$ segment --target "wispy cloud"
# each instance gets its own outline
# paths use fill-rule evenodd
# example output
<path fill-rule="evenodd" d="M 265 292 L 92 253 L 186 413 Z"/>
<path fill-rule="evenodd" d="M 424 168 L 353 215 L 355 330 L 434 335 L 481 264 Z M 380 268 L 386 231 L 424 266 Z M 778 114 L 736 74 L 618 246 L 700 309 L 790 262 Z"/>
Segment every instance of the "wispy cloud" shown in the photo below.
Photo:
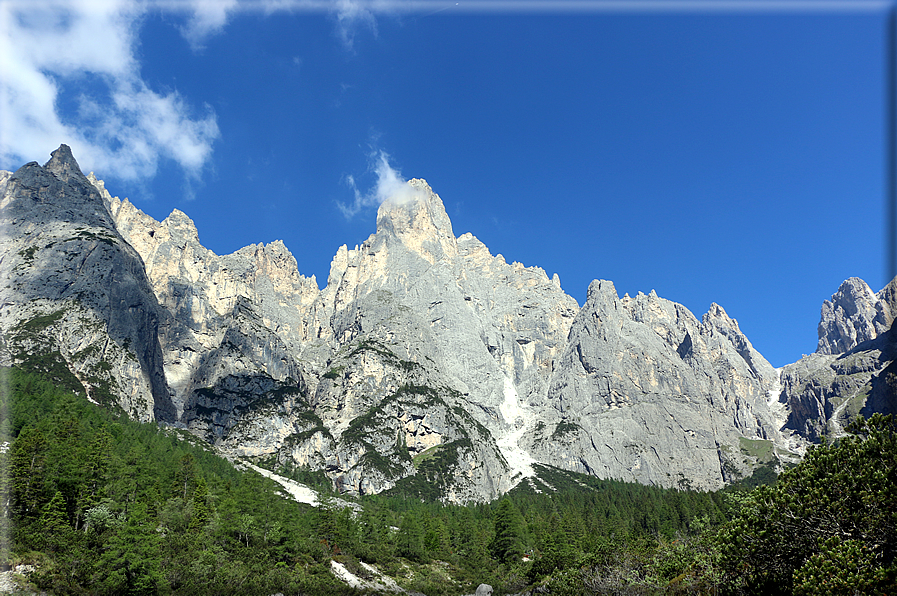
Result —
<path fill-rule="evenodd" d="M 356 32 L 361 28 L 368 28 L 376 38 L 377 32 L 377 22 L 369 3 L 356 0 L 336 0 L 335 5 L 335 15 L 337 23 L 337 35 L 345 48 L 353 52 Z"/>
<path fill-rule="evenodd" d="M 208 160 L 219 132 L 215 116 L 210 107 L 193 108 L 176 92 L 160 93 L 151 89 L 141 77 L 136 51 L 138 28 L 149 5 L 131 0 L 39 0 L 32 2 L 9 0 L 0 3 L 0 161 L 9 168 L 28 160 L 39 159 L 63 142 L 70 145 L 84 168 L 107 172 L 126 179 L 144 179 L 154 176 L 161 159 L 171 159 L 181 166 L 189 177 L 197 177 Z M 210 30 L 213 17 L 200 17 L 195 27 Z"/>
<path fill-rule="evenodd" d="M 376 175 L 377 179 L 373 187 L 367 193 L 362 193 L 358 188 L 354 177 L 350 175 L 346 177 L 346 181 L 353 191 L 355 200 L 350 204 L 337 202 L 337 206 L 348 220 L 365 208 L 377 207 L 386 201 L 395 204 L 405 204 L 419 197 L 420 193 L 403 178 L 400 172 L 392 167 L 389 162 L 390 156 L 385 152 L 381 150 L 371 154 L 371 162 L 370 169 Z"/>
<path fill-rule="evenodd" d="M 181 28 L 181 32 L 194 50 L 200 50 L 204 48 L 205 41 L 211 36 L 222 31 L 231 15 L 240 8 L 238 0 L 183 0 L 182 10 L 186 10 L 189 14 L 186 25 Z"/>

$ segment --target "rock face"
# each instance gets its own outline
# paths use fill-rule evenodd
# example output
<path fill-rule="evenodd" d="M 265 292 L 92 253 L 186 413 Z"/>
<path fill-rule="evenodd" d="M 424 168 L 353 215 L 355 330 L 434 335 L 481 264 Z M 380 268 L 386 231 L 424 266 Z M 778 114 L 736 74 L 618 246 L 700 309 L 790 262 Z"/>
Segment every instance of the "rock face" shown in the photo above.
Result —
<path fill-rule="evenodd" d="M 249 246 L 229 255 L 217 255 L 202 246 L 194 222 L 177 209 L 161 223 L 110 194 L 92 174 L 85 178 L 64 145 L 43 168 L 29 163 L 14 174 L 0 171 L 1 213 L 6 238 L 0 262 L 6 281 L 0 306 L 3 363 L 37 368 L 140 419 L 175 422 L 222 448 L 273 465 L 323 470 L 342 492 L 364 494 L 392 489 L 457 502 L 492 499 L 534 473 L 536 462 L 606 477 L 670 487 L 717 488 L 759 467 L 794 458 L 813 440 L 857 411 L 892 411 L 897 383 L 890 340 L 897 280 L 876 295 L 860 280 L 848 280 L 823 308 L 819 353 L 777 372 L 754 348 L 722 308 L 714 303 L 702 318 L 655 294 L 619 297 L 611 281 L 594 281 L 582 309 L 543 269 L 506 262 L 469 233 L 456 237 L 441 200 L 423 180 L 411 180 L 403 193 L 379 207 L 376 231 L 362 245 L 336 251 L 325 288 L 300 273 L 296 261 L 281 241 Z"/>
<path fill-rule="evenodd" d="M 120 235 L 96 188 L 84 177 L 68 147 L 63 144 L 43 167 L 33 162 L 0 179 L 0 222 L 4 239 L 0 255 L 0 272 L 4 281 L 0 296 L 0 319 L 4 340 L 2 363 L 27 363 L 48 373 L 93 400 L 117 406 L 138 419 L 172 421 L 177 417 L 166 382 L 158 336 L 159 327 L 167 322 L 167 313 L 161 309 L 146 277 L 141 257 Z"/>
<path fill-rule="evenodd" d="M 821 354 L 841 354 L 854 348 L 859 344 L 873 339 L 889 330 L 897 313 L 897 280 L 893 281 L 876 295 L 863 280 L 854 277 L 844 281 L 832 298 L 823 303 L 820 322 L 818 328 L 819 339 L 816 353 Z"/>
<path fill-rule="evenodd" d="M 586 303 L 573 323 L 566 348 L 558 361 L 547 396 L 553 415 L 545 418 L 529 436 L 532 451 L 538 460 L 576 471 L 610 478 L 630 478 L 646 484 L 718 489 L 724 482 L 749 474 L 754 463 L 741 447 L 758 441 L 772 445 L 778 434 L 765 400 L 777 379 L 776 371 L 752 346 L 724 310 L 715 303 L 700 322 L 685 307 L 650 294 L 619 298 L 611 281 L 592 282 Z"/>
<path fill-rule="evenodd" d="M 783 368 L 781 377 L 782 393 L 779 400 L 786 405 L 789 412 L 785 427 L 814 442 L 824 435 L 840 436 L 849 422 L 859 414 L 867 417 L 874 412 L 897 413 L 897 371 L 894 364 L 897 347 L 892 323 L 897 312 L 897 278 L 877 293 L 873 293 L 864 280 L 851 278 L 843 282 L 831 299 L 823 303 L 818 331 L 819 339 L 817 352 Z"/>

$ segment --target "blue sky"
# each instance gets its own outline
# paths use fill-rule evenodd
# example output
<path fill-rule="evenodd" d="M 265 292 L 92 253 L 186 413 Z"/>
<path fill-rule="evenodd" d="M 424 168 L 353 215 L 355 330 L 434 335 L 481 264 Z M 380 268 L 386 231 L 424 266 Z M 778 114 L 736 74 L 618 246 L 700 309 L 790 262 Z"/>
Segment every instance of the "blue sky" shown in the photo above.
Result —
<path fill-rule="evenodd" d="M 251 243 L 284 240 L 303 273 L 325 283 L 331 258 L 341 244 L 355 246 L 375 231 L 376 206 L 365 200 L 355 209 L 355 192 L 369 200 L 377 183 L 379 156 L 387 155 L 390 172 L 427 180 L 444 201 L 457 235 L 471 231 L 496 254 L 559 274 L 563 288 L 582 304 L 591 279 L 612 279 L 620 294 L 652 291 L 686 306 L 699 317 L 716 301 L 734 317 L 756 348 L 778 367 L 815 350 L 820 306 L 848 276 L 862 277 L 876 291 L 885 285 L 885 105 L 884 28 L 889 2 L 794 1 L 466 2 L 319 2 L 295 0 L 148 1 L 114 0 L 0 0 L 0 168 L 14 170 L 29 160 L 43 163 L 60 143 L 70 144 L 85 173 L 94 170 L 112 192 L 160 220 L 177 207 L 195 219 L 202 243 L 221 255 Z"/>

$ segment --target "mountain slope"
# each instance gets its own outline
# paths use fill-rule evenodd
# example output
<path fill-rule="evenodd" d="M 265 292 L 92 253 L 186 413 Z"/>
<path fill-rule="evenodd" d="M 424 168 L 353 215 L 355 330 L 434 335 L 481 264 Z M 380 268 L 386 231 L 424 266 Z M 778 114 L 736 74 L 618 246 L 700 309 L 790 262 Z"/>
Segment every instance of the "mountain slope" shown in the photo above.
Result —
<path fill-rule="evenodd" d="M 4 238 L 0 251 L 0 273 L 4 282 L 0 320 L 4 333 L 3 364 L 27 361 L 37 368 L 50 372 L 89 398 L 119 407 L 138 420 L 174 421 L 176 415 L 167 386 L 158 339 L 160 325 L 166 324 L 167 312 L 161 309 L 147 280 L 140 255 L 120 236 L 95 187 L 84 177 L 68 147 L 63 144 L 43 167 L 33 162 L 0 180 L 0 222 Z"/>
<path fill-rule="evenodd" d="M 3 218 L 12 241 L 4 245 L 3 268 L 15 282 L 3 289 L 0 317 L 6 342 L 5 363 L 50 356 L 79 378 L 99 375 L 115 388 L 113 401 L 138 418 L 174 422 L 224 449 L 269 462 L 324 471 L 343 493 L 374 493 L 401 486 L 433 486 L 442 499 L 459 502 L 495 498 L 532 474 L 538 462 L 597 476 L 668 487 L 718 488 L 759 468 L 797 459 L 809 441 L 818 439 L 839 407 L 880 411 L 893 405 L 889 326 L 894 314 L 894 282 L 876 296 L 862 281 L 851 281 L 823 310 L 819 354 L 778 371 L 757 352 L 723 308 L 715 304 L 699 319 L 683 306 L 650 294 L 619 298 L 611 281 L 593 281 L 583 308 L 540 268 L 506 262 L 469 233 L 456 237 L 441 200 L 423 180 L 414 180 L 378 209 L 376 232 L 356 248 L 338 248 L 324 289 L 300 273 L 295 259 L 281 242 L 249 246 L 229 255 L 217 255 L 202 246 L 194 223 L 180 210 L 159 222 L 108 193 L 99 179 L 82 176 L 67 148 L 60 148 L 44 169 L 34 163 L 1 177 Z M 71 330 L 104 350 L 88 357 Z M 96 322 L 92 336 L 76 324 L 80 319 Z M 63 235 L 70 248 L 67 253 L 53 248 Z"/>

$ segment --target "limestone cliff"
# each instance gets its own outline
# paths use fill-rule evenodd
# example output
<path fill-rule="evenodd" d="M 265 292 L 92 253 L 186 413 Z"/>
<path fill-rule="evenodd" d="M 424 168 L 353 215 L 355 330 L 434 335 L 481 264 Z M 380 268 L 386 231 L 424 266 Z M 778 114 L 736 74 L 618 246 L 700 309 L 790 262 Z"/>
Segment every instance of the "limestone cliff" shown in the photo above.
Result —
<path fill-rule="evenodd" d="M 897 277 L 878 293 L 873 293 L 867 284 L 859 278 L 851 278 L 844 281 L 834 295 L 823 303 L 818 331 L 819 341 L 816 353 L 804 357 L 797 362 L 783 367 L 781 402 L 787 405 L 788 415 L 785 427 L 815 442 L 825 435 L 837 437 L 844 433 L 844 427 L 859 414 L 867 416 L 874 412 L 897 413 L 897 371 L 894 364 L 897 347 L 892 323 L 897 312 Z"/>
<path fill-rule="evenodd" d="M 167 313 L 161 309 L 147 279 L 141 257 L 120 235 L 98 191 L 83 175 L 69 148 L 63 144 L 43 167 L 33 162 L 2 178 L 0 221 L 4 240 L 0 251 L 0 273 L 5 283 L 0 291 L 0 320 L 4 341 L 2 356 L 3 364 L 18 364 L 46 371 L 75 390 L 82 388 L 88 399 L 114 405 L 140 420 L 174 420 L 176 415 L 165 379 L 158 335 L 160 326 L 167 324 Z"/>
<path fill-rule="evenodd" d="M 755 463 L 743 447 L 763 441 L 771 448 L 779 437 L 766 401 L 777 377 L 775 370 L 751 345 L 722 308 L 714 304 L 700 322 L 685 307 L 650 294 L 619 298 L 611 281 L 594 281 L 589 288 L 588 299 L 573 324 L 566 348 L 557 363 L 547 396 L 551 411 L 529 437 L 536 458 L 566 468 L 603 477 L 619 478 L 663 486 L 687 486 L 714 490 L 729 481 L 749 474 Z"/>
<path fill-rule="evenodd" d="M 858 344 L 871 340 L 890 329 L 897 312 L 897 278 L 890 283 L 878 293 L 874 293 L 862 279 L 854 277 L 844 281 L 836 293 L 822 305 L 820 322 L 818 326 L 819 341 L 816 353 L 821 354 L 840 354 L 855 348 Z"/>
<path fill-rule="evenodd" d="M 843 432 L 843 424 L 858 412 L 893 411 L 896 380 L 891 324 L 897 311 L 897 279 L 876 295 L 860 279 L 847 280 L 822 310 L 818 353 L 777 371 L 754 348 L 724 309 L 714 303 L 700 319 L 680 305 L 652 294 L 619 297 L 611 281 L 594 281 L 582 308 L 542 269 L 504 260 L 469 233 L 456 236 L 441 199 L 423 180 L 412 180 L 400 194 L 379 206 L 376 231 L 358 247 L 337 249 L 324 289 L 301 272 L 283 242 L 253 245 L 223 256 L 202 247 L 194 221 L 177 209 L 161 222 L 111 195 L 93 175 L 84 177 L 64 145 L 45 167 L 29 163 L 14 174 L 0 171 L 1 212 L 5 238 L 0 266 L 7 281 L 1 295 L 2 361 L 40 368 L 95 400 L 119 406 L 134 417 L 172 422 L 233 453 L 262 463 L 323 470 L 341 491 L 362 494 L 393 489 L 460 502 L 495 498 L 546 464 L 605 477 L 670 487 L 717 488 L 762 466 L 793 460 L 824 433 Z"/>

